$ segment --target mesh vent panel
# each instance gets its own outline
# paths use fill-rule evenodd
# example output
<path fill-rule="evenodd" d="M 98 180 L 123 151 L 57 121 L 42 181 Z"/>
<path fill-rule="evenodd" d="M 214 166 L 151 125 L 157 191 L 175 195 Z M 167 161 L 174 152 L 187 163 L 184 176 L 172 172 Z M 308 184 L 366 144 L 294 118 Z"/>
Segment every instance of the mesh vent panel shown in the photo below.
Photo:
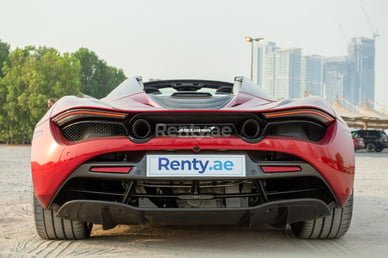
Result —
<path fill-rule="evenodd" d="M 128 135 L 127 130 L 122 123 L 113 122 L 93 121 L 84 121 L 75 123 L 66 126 L 61 129 L 64 136 L 67 140 L 72 141 L 79 141 L 92 138 L 108 136 L 124 136 Z"/>
<path fill-rule="evenodd" d="M 265 131 L 265 136 L 285 136 L 294 137 L 306 140 L 315 141 L 319 141 L 324 135 L 326 131 L 326 128 L 316 123 L 307 121 L 291 121 L 289 122 L 275 123 L 268 125 Z"/>

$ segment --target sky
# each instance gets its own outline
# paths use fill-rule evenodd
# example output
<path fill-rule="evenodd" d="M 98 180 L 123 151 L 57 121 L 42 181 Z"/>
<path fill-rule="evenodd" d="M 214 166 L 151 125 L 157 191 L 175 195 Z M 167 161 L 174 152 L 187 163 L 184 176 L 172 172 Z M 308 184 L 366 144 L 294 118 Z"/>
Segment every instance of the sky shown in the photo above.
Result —
<path fill-rule="evenodd" d="M 326 57 L 347 55 L 347 43 L 354 36 L 372 37 L 376 29 L 380 35 L 376 40 L 375 86 L 376 90 L 375 101 L 388 107 L 388 0 L 204 0 L 61 0 L 0 0 L 1 11 L 0 20 L 0 40 L 11 45 L 11 49 L 22 48 L 29 45 L 52 47 L 63 53 L 74 52 L 83 46 L 93 51 L 109 65 L 123 69 L 127 76 L 142 76 L 145 81 L 151 78 L 163 79 L 186 78 L 195 78 L 230 81 L 236 76 L 250 76 L 250 45 L 244 40 L 244 36 L 263 37 L 268 41 L 274 42 L 281 48 L 301 47 L 304 55 L 316 54 Z M 366 10 L 372 27 L 371 30 L 361 6 Z"/>

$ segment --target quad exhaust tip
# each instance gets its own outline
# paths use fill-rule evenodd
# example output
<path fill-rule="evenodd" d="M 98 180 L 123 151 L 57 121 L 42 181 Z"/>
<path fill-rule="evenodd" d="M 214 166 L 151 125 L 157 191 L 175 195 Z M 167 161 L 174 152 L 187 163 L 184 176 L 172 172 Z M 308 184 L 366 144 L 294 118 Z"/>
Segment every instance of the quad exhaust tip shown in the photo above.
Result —
<path fill-rule="evenodd" d="M 152 132 L 151 124 L 147 120 L 143 119 L 137 119 L 132 125 L 131 129 L 132 129 L 133 136 L 138 139 L 144 139 L 150 136 L 151 136 Z"/>
<path fill-rule="evenodd" d="M 253 119 L 247 119 L 243 124 L 241 128 L 241 135 L 246 138 L 249 139 L 255 139 L 259 137 L 260 133 L 260 124 L 257 120 Z"/>

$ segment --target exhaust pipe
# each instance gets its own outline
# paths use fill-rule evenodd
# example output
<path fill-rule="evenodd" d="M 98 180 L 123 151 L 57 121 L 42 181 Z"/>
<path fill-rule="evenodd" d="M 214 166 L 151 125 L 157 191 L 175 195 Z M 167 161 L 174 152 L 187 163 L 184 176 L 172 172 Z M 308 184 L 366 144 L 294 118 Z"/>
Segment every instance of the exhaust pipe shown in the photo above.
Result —
<path fill-rule="evenodd" d="M 135 139 L 144 139 L 150 136 L 152 132 L 151 126 L 149 122 L 147 120 L 143 119 L 137 119 L 132 125 L 131 130 L 132 128 L 132 133 Z"/>
<path fill-rule="evenodd" d="M 255 139 L 259 137 L 260 133 L 260 124 L 257 120 L 253 119 L 247 119 L 243 124 L 241 128 L 241 135 L 246 138 L 249 139 Z"/>

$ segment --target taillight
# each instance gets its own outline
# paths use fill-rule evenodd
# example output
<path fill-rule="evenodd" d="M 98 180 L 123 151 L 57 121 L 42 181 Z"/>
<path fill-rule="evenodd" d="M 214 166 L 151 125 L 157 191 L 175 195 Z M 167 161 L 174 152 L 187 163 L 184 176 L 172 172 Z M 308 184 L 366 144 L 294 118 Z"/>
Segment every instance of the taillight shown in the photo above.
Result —
<path fill-rule="evenodd" d="M 70 121 L 75 120 L 81 118 L 100 118 L 117 119 L 123 119 L 128 115 L 124 113 L 110 111 L 106 110 L 90 109 L 72 109 L 59 114 L 52 118 L 52 121 L 58 125 L 61 126 Z"/>
<path fill-rule="evenodd" d="M 316 109 L 292 109 L 288 110 L 284 110 L 272 112 L 263 113 L 263 114 L 266 118 L 270 120 L 273 119 L 284 119 L 297 118 L 301 119 L 306 118 L 318 121 L 319 122 L 326 125 L 330 124 L 334 119 L 332 116 L 320 110 Z"/>

